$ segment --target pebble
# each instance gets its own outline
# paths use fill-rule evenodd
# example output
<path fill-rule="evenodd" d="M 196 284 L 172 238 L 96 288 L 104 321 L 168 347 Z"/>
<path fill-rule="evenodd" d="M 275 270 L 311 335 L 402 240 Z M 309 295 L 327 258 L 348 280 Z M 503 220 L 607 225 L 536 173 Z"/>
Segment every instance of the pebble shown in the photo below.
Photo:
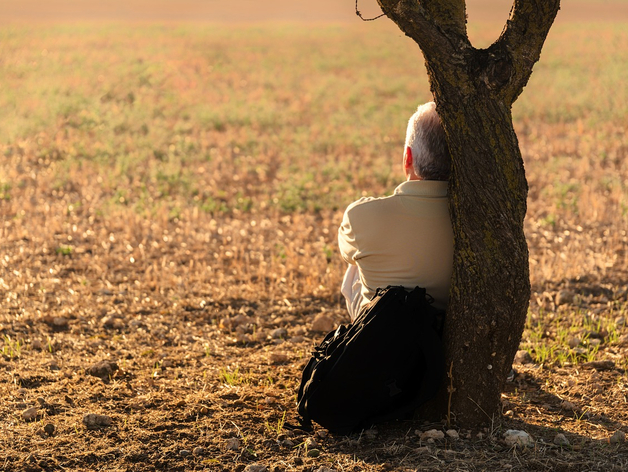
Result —
<path fill-rule="evenodd" d="M 263 465 L 254 464 L 250 464 L 245 467 L 243 472 L 267 472 L 268 470 L 267 466 Z"/>
<path fill-rule="evenodd" d="M 443 439 L 445 435 L 443 432 L 436 429 L 432 429 L 422 433 L 420 436 L 421 441 L 425 441 L 430 439 L 435 440 Z"/>
<path fill-rule="evenodd" d="M 43 397 L 39 397 L 35 400 L 41 405 L 39 406 L 44 407 L 46 404 L 46 402 L 44 398 Z"/>
<path fill-rule="evenodd" d="M 183 449 L 179 451 L 179 455 L 185 457 L 191 455 L 191 451 L 186 449 Z"/>
<path fill-rule="evenodd" d="M 44 431 L 48 436 L 52 436 L 53 435 L 55 431 L 55 427 L 53 424 L 49 423 L 44 426 Z"/>
<path fill-rule="evenodd" d="M 315 470 L 315 472 L 337 472 L 335 471 L 337 470 L 333 469 L 323 466 L 322 466 Z"/>
<path fill-rule="evenodd" d="M 324 314 L 319 313 L 314 319 L 312 323 L 312 330 L 319 332 L 328 332 L 332 330 L 334 326 L 334 324 L 330 317 Z"/>
<path fill-rule="evenodd" d="M 91 365 L 86 369 L 86 373 L 93 376 L 98 377 L 104 380 L 108 380 L 113 374 L 113 373 L 119 369 L 118 365 L 114 362 L 106 361 L 102 361 Z"/>
<path fill-rule="evenodd" d="M 52 321 L 52 325 L 57 328 L 63 328 L 67 327 L 69 322 L 67 318 L 58 316 L 60 317 L 54 317 Z"/>
<path fill-rule="evenodd" d="M 250 319 L 245 315 L 241 314 L 238 314 L 229 320 L 232 327 L 236 328 L 235 327 L 248 324 L 250 323 Z"/>
<path fill-rule="evenodd" d="M 315 448 L 314 449 L 310 449 L 308 450 L 306 456 L 312 458 L 316 458 L 320 456 L 320 450 Z"/>
<path fill-rule="evenodd" d="M 562 290 L 557 293 L 555 300 L 556 305 L 560 306 L 561 305 L 572 303 L 574 299 L 575 293 L 572 291 L 566 290 Z"/>
<path fill-rule="evenodd" d="M 450 429 L 446 431 L 446 435 L 451 438 L 454 439 L 459 439 L 459 434 L 457 431 L 453 429 Z"/>
<path fill-rule="evenodd" d="M 622 316 L 615 318 L 615 325 L 619 328 L 625 327 L 627 323 L 626 322 L 626 318 Z"/>
<path fill-rule="evenodd" d="M 504 440 L 508 446 L 513 447 L 534 447 L 534 442 L 529 434 L 524 431 L 516 430 L 507 430 L 504 435 Z"/>
<path fill-rule="evenodd" d="M 286 329 L 284 328 L 277 328 L 273 330 L 270 333 L 271 338 L 276 339 L 281 338 L 285 338 L 288 334 Z"/>
<path fill-rule="evenodd" d="M 276 363 L 276 364 L 280 363 L 284 363 L 288 361 L 288 356 L 284 353 L 276 352 L 274 352 L 270 354 L 269 359 L 272 363 Z"/>
<path fill-rule="evenodd" d="M 289 439 L 283 439 L 285 440 L 281 440 L 279 443 L 280 446 L 286 448 L 291 448 L 295 445 L 293 441 Z"/>
<path fill-rule="evenodd" d="M 36 419 L 38 415 L 38 411 L 37 407 L 32 407 L 25 410 L 21 413 L 22 418 L 26 421 L 32 421 Z"/>
<path fill-rule="evenodd" d="M 613 370 L 615 367 L 615 363 L 610 360 L 602 360 L 598 361 L 585 362 L 580 366 L 584 369 L 595 369 L 599 371 L 604 370 Z"/>
<path fill-rule="evenodd" d="M 200 446 L 196 447 L 195 447 L 192 452 L 195 456 L 200 456 L 204 454 L 205 452 L 205 448 Z"/>
<path fill-rule="evenodd" d="M 617 431 L 609 438 L 609 442 L 612 444 L 616 444 L 623 443 L 626 439 L 626 434 L 621 431 Z"/>
<path fill-rule="evenodd" d="M 618 344 L 621 346 L 628 346 L 628 334 L 621 336 L 618 340 Z"/>
<path fill-rule="evenodd" d="M 308 437 L 305 441 L 305 445 L 307 449 L 314 449 L 319 447 L 317 442 L 314 438 Z"/>
<path fill-rule="evenodd" d="M 568 346 L 573 349 L 574 348 L 578 347 L 581 343 L 581 339 L 577 337 L 570 337 L 567 342 Z"/>
<path fill-rule="evenodd" d="M 555 437 L 553 441 L 553 443 L 559 446 L 569 446 L 570 444 L 569 440 L 566 438 L 564 434 L 560 433 L 558 433 Z"/>
<path fill-rule="evenodd" d="M 525 350 L 519 350 L 516 354 L 513 362 L 516 364 L 528 364 L 533 363 L 532 357 L 531 356 L 529 352 Z"/>
<path fill-rule="evenodd" d="M 38 350 L 42 350 L 44 347 L 43 343 L 40 340 L 36 339 L 32 341 L 31 346 L 34 349 Z"/>
<path fill-rule="evenodd" d="M 563 410 L 569 411 L 573 411 L 576 409 L 576 405 L 574 403 L 567 401 L 563 401 L 560 405 Z"/>
<path fill-rule="evenodd" d="M 97 428 L 110 426 L 112 423 L 112 419 L 110 416 L 91 413 L 84 415 L 82 421 L 85 426 L 90 429 L 94 429 Z"/>
<path fill-rule="evenodd" d="M 227 450 L 239 450 L 241 445 L 240 440 L 237 438 L 231 438 L 226 441 L 225 446 Z"/>

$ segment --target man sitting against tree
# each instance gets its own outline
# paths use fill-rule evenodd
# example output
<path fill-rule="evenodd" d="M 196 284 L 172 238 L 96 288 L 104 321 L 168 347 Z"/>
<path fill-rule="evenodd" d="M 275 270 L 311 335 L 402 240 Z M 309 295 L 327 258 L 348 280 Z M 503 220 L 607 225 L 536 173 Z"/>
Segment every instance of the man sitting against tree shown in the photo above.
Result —
<path fill-rule="evenodd" d="M 401 285 L 410 290 L 417 286 L 424 288 L 434 299 L 434 307 L 446 309 L 453 263 L 453 236 L 448 208 L 447 188 L 451 162 L 444 132 L 433 101 L 420 106 L 408 123 L 403 163 L 406 180 L 396 188 L 392 196 L 379 198 L 365 197 L 351 204 L 345 212 L 338 236 L 340 251 L 343 258 L 349 265 L 342 284 L 342 292 L 345 297 L 351 320 L 355 320 L 361 308 L 369 302 L 378 288 L 393 285 Z"/>

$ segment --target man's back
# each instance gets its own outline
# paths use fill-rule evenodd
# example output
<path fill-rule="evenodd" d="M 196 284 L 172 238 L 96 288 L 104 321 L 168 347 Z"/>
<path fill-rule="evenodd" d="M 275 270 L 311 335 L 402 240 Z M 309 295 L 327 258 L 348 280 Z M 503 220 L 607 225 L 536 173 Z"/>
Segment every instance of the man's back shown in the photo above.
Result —
<path fill-rule="evenodd" d="M 403 183 L 396 189 L 393 196 L 381 198 L 363 198 L 347 207 L 339 233 L 339 244 L 342 257 L 350 264 L 357 264 L 362 288 L 361 306 L 368 302 L 377 288 L 392 285 L 401 285 L 409 289 L 419 286 L 425 288 L 430 295 L 434 297 L 436 307 L 446 309 L 453 263 L 453 237 L 448 209 L 447 181 L 432 181 L 411 180 Z"/>

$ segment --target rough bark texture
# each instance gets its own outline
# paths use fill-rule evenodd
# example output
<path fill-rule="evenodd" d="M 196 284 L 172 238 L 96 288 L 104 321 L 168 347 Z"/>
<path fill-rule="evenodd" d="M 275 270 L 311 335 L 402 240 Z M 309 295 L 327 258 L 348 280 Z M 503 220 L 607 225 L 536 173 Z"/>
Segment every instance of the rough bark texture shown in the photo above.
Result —
<path fill-rule="evenodd" d="M 450 208 L 455 239 L 454 270 L 445 336 L 447 363 L 452 375 L 439 398 L 430 408 L 439 416 L 447 416 L 450 407 L 452 420 L 461 425 L 476 425 L 488 421 L 498 413 L 500 395 L 522 335 L 530 297 L 528 250 L 523 230 L 523 223 L 526 211 L 527 185 L 523 163 L 511 117 L 511 107 L 528 80 L 559 7 L 560 0 L 515 0 L 510 18 L 500 38 L 487 49 L 475 49 L 466 37 L 465 0 L 377 0 L 383 11 L 403 32 L 417 43 L 423 52 L 433 95 L 446 131 L 453 163 L 450 185 Z"/>

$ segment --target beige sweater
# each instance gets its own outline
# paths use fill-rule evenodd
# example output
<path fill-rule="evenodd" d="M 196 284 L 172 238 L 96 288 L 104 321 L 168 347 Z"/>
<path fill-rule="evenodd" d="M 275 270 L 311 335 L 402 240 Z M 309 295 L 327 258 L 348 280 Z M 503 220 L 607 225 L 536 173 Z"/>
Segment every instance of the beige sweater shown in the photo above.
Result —
<path fill-rule="evenodd" d="M 453 263 L 453 237 L 448 209 L 447 192 L 447 182 L 411 180 L 399 185 L 392 196 L 380 198 L 366 197 L 351 204 L 345 212 L 338 236 L 340 251 L 344 260 L 350 264 L 357 264 L 362 288 L 362 306 L 370 300 L 378 287 L 385 287 L 389 285 L 401 285 L 409 289 L 419 286 L 424 288 L 435 300 L 434 306 L 446 309 Z"/>

